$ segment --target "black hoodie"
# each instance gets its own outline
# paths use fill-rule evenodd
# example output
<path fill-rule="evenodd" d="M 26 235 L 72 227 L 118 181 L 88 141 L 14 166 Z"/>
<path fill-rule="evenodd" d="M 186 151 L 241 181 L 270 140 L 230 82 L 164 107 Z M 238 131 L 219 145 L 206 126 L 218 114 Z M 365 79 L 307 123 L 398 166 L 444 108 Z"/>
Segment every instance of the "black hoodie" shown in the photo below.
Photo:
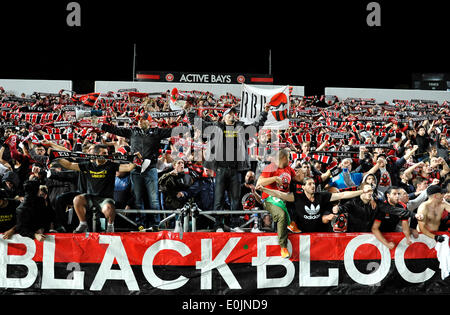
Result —
<path fill-rule="evenodd" d="M 44 232 L 48 232 L 53 218 L 51 208 L 45 205 L 45 200 L 37 195 L 39 188 L 39 184 L 34 181 L 28 181 L 24 183 L 25 196 L 24 200 L 17 208 L 16 213 L 17 217 L 16 232 L 17 234 L 34 239 L 36 231 L 43 228 Z"/>

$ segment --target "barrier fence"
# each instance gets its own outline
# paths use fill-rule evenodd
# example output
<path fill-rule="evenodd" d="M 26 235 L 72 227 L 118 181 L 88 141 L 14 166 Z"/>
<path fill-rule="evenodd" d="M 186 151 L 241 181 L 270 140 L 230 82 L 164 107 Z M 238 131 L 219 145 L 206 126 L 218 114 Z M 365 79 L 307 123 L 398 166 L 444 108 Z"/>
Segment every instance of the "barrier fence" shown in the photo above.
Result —
<path fill-rule="evenodd" d="M 170 215 L 161 220 L 158 226 L 160 226 L 172 219 L 174 219 L 181 223 L 182 220 L 182 225 L 181 225 L 183 232 L 197 232 L 197 216 L 204 216 L 214 222 L 217 220 L 212 216 L 233 215 L 260 215 L 269 214 L 268 210 L 209 210 L 207 211 L 198 209 L 187 204 L 184 208 L 175 210 L 152 210 L 130 209 L 116 209 L 116 213 L 122 217 L 126 221 L 137 227 L 138 227 L 138 224 L 126 217 L 126 214 L 157 214 Z M 94 223 L 97 218 L 95 215 L 93 218 L 93 224 L 94 232 L 96 232 Z M 247 222 L 239 227 L 246 227 L 249 223 Z"/>

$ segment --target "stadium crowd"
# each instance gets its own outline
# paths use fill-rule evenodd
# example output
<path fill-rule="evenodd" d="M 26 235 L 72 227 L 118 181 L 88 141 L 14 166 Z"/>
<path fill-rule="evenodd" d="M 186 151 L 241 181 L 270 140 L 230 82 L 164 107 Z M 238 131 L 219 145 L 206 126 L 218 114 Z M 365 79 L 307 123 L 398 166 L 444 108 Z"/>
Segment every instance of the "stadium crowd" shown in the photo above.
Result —
<path fill-rule="evenodd" d="M 284 130 L 260 129 L 258 133 L 243 140 L 237 136 L 244 124 L 239 121 L 239 99 L 230 94 L 216 96 L 209 92 L 185 91 L 181 109 L 171 108 L 173 91 L 158 93 L 140 93 L 135 90 L 77 95 L 70 91 L 62 91 L 58 94 L 9 95 L 0 87 L 0 174 L 1 178 L 0 203 L 0 231 L 5 239 L 16 233 L 43 241 L 48 232 L 84 232 L 92 229 L 91 217 L 96 210 L 106 219 L 102 229 L 107 232 L 159 226 L 164 217 L 159 214 L 127 214 L 127 219 L 116 217 L 116 209 L 178 210 L 188 203 L 195 203 L 201 210 L 267 210 L 270 214 L 249 216 L 231 215 L 197 216 L 198 229 L 240 232 L 245 224 L 251 222 L 252 232 L 274 231 L 278 233 L 282 257 L 290 257 L 287 247 L 287 233 L 316 232 L 371 232 L 390 249 L 395 245 L 384 238 L 383 232 L 404 232 L 408 242 L 420 232 L 441 242 L 443 237 L 436 231 L 447 231 L 450 218 L 450 196 L 447 191 L 450 180 L 448 132 L 450 104 L 424 100 L 395 100 L 390 104 L 378 104 L 372 99 L 340 99 L 330 96 L 314 97 L 290 96 L 289 128 Z M 204 157 L 208 152 L 208 138 L 196 127 L 195 120 L 200 118 L 202 130 L 210 125 L 219 127 L 225 141 L 231 139 L 234 155 L 222 161 L 209 161 Z M 253 125 L 257 127 L 263 126 L 273 104 L 268 102 Z M 173 129 L 182 126 L 187 128 L 183 135 L 174 136 Z M 174 229 L 173 222 L 167 221 L 162 226 Z"/>

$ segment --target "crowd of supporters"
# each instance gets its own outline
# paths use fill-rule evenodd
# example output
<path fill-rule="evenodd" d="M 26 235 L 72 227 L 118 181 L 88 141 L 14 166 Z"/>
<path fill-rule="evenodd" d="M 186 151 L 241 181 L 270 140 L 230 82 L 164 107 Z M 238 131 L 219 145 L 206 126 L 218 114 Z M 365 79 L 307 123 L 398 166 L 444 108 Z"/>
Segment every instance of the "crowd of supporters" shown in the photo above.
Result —
<path fill-rule="evenodd" d="M 420 232 L 425 233 L 427 213 L 419 207 L 430 200 L 433 194 L 440 194 L 439 230 L 446 230 L 448 218 L 446 190 L 450 181 L 448 127 L 450 104 L 426 100 L 401 100 L 380 104 L 371 99 L 339 99 L 335 97 L 307 97 L 291 95 L 289 128 L 284 130 L 264 129 L 244 140 L 245 153 L 249 159 L 249 164 L 216 164 L 212 167 L 206 162 L 207 140 L 203 133 L 194 127 L 193 118 L 201 118 L 204 124 L 234 126 L 238 120 L 239 99 L 231 94 L 217 96 L 207 92 L 186 91 L 181 113 L 171 108 L 171 90 L 160 93 L 140 93 L 134 90 L 80 95 L 65 90 L 57 94 L 36 93 L 31 96 L 9 95 L 0 89 L 1 116 L 0 120 L 1 230 L 5 238 L 17 233 L 44 240 L 46 232 L 80 232 L 88 230 L 86 224 L 92 224 L 81 214 L 90 215 L 92 207 L 97 206 L 106 219 L 104 230 L 110 232 L 115 230 L 154 226 L 173 228 L 173 221 L 159 223 L 166 217 L 158 214 L 130 214 L 120 219 L 110 213 L 116 209 L 179 209 L 188 203 L 195 203 L 201 210 L 268 210 L 270 214 L 249 216 L 212 216 L 216 220 L 200 215 L 197 219 L 198 228 L 219 231 L 242 231 L 239 227 L 251 222 L 252 231 L 278 231 L 281 248 L 286 247 L 286 232 L 373 232 L 387 247 L 392 245 L 384 239 L 382 232 L 403 231 L 408 238 Z M 103 154 L 108 161 L 108 168 L 100 158 L 93 167 L 82 153 L 89 154 Z M 170 133 L 175 126 L 185 126 L 189 132 L 176 138 Z M 102 200 L 90 197 L 103 186 L 114 187 L 102 190 Z M 262 126 L 270 109 L 266 107 L 258 122 Z M 55 156 L 54 152 L 69 152 L 77 154 Z M 123 159 L 113 158 L 120 155 L 128 157 Z M 224 134 L 229 135 L 229 131 L 223 127 Z M 230 175 L 229 168 L 237 172 Z"/>

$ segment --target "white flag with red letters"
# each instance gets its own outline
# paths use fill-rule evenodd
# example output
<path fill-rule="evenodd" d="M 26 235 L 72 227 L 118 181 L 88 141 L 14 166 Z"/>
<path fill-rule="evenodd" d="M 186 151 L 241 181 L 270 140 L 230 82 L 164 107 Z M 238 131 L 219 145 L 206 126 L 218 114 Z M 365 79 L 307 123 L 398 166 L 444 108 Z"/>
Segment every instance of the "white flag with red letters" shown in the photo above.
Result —
<path fill-rule="evenodd" d="M 241 101 L 240 110 L 240 120 L 247 124 L 253 123 L 258 118 L 261 111 L 263 111 L 266 103 L 270 103 L 272 105 L 268 114 L 268 117 L 264 127 L 270 129 L 288 129 L 289 125 L 289 109 L 290 103 L 289 98 L 290 94 L 290 90 L 289 86 L 285 86 L 277 88 L 260 88 L 243 84 L 242 85 Z"/>

